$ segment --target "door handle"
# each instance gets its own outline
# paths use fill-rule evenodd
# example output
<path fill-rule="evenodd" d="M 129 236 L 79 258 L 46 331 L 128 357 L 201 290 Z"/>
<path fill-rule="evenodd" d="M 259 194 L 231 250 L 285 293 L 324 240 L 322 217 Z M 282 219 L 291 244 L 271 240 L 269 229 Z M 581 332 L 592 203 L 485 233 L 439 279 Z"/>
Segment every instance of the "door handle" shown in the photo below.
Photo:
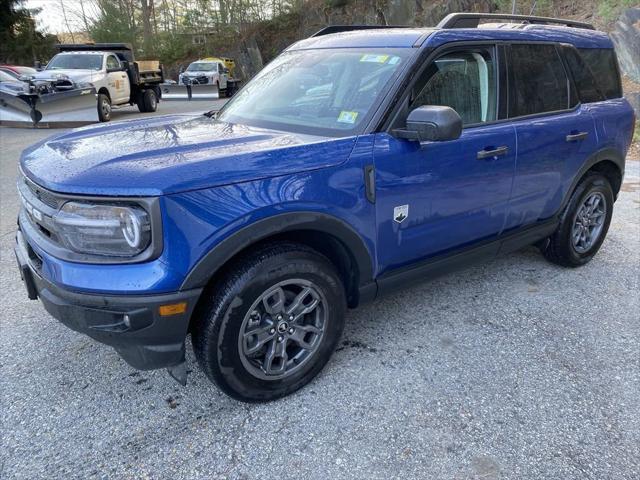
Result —
<path fill-rule="evenodd" d="M 566 135 L 566 141 L 569 142 L 584 140 L 588 136 L 588 132 L 580 132 L 578 133 Z"/>
<path fill-rule="evenodd" d="M 494 149 L 488 150 L 485 149 L 477 152 L 477 159 L 483 159 L 495 157 L 505 155 L 507 154 L 509 150 L 507 146 L 501 146 Z"/>

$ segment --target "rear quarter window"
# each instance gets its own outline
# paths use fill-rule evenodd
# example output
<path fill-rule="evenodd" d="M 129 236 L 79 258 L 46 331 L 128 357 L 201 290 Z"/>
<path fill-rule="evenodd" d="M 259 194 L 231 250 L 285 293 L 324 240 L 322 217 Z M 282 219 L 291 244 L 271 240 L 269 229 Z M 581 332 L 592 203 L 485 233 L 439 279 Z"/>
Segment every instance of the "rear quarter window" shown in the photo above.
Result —
<path fill-rule="evenodd" d="M 617 61 L 614 50 L 612 49 L 579 49 L 580 54 L 593 73 L 600 91 L 603 93 L 606 99 L 619 98 L 622 96 L 622 92 Z"/>
<path fill-rule="evenodd" d="M 591 69 L 586 63 L 577 50 L 572 47 L 565 47 L 563 50 L 568 66 L 571 71 L 575 85 L 577 89 L 580 101 L 584 103 L 596 102 L 605 100 L 605 96 L 601 91 Z"/>

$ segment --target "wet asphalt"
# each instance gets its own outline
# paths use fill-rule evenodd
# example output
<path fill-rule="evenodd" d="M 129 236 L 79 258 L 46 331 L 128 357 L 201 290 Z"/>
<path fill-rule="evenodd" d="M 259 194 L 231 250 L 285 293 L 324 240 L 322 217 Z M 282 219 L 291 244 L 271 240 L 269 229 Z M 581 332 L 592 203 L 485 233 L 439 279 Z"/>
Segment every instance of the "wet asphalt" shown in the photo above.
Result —
<path fill-rule="evenodd" d="M 584 268 L 568 270 L 547 263 L 533 247 L 405 290 L 349 313 L 343 340 L 332 360 L 316 380 L 293 396 L 268 404 L 245 405 L 223 396 L 197 369 L 191 349 L 188 353 L 189 383 L 182 388 L 163 371 L 139 372 L 128 366 L 114 351 L 62 326 L 47 314 L 38 302 L 28 301 L 12 253 L 18 202 L 14 182 L 20 150 L 54 132 L 0 128 L 0 298 L 0 479 L 149 478 L 330 479 L 640 479 L 640 161 L 630 160 L 607 240 L 597 257 Z M 161 104 L 158 114 L 209 108 L 169 102 Z M 113 119 L 135 118 L 136 112 L 118 111 Z"/>

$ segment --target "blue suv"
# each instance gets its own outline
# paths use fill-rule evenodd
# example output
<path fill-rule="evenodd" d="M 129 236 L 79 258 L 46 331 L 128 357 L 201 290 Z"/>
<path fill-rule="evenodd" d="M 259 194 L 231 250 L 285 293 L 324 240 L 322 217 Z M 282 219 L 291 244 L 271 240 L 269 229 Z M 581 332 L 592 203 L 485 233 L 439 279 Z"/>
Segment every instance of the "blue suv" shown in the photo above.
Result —
<path fill-rule="evenodd" d="M 385 292 L 535 243 L 556 264 L 573 268 L 591 261 L 605 239 L 636 120 L 622 93 L 616 57 L 609 37 L 587 24 L 560 19 L 480 14 L 452 14 L 436 28 L 330 27 L 290 47 L 249 82 L 221 111 L 198 117 L 166 116 L 79 129 L 54 136 L 23 151 L 18 186 L 22 201 L 15 252 L 30 299 L 40 298 L 48 312 L 69 327 L 115 348 L 127 362 L 137 369 L 168 368 L 173 378 L 186 383 L 185 342 L 189 333 L 200 368 L 226 393 L 242 401 L 264 401 L 287 395 L 309 382 L 329 360 L 343 329 L 345 310 L 375 299 Z"/>

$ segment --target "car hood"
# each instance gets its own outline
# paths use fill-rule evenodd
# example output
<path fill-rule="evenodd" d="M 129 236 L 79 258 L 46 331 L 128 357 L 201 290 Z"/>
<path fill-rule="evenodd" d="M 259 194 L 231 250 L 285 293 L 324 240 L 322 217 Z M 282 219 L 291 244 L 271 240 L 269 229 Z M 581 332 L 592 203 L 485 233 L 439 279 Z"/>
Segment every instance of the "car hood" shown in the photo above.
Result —
<path fill-rule="evenodd" d="M 43 70 L 35 73 L 31 76 L 36 80 L 44 80 L 48 81 L 56 79 L 62 76 L 67 77 L 77 83 L 90 83 L 96 76 L 100 72 L 89 69 L 53 69 L 51 70 Z"/>
<path fill-rule="evenodd" d="M 128 121 L 78 129 L 46 139 L 24 151 L 21 160 L 21 169 L 31 180 L 50 190 L 65 193 L 128 196 L 149 196 L 175 193 L 266 178 L 338 165 L 347 159 L 355 143 L 355 137 L 339 139 L 288 133 L 219 122 L 205 116 L 165 116 L 148 120 Z"/>
<path fill-rule="evenodd" d="M 27 84 L 19 81 L 2 81 L 0 84 L 0 91 L 1 91 L 16 95 L 22 93 L 28 93 Z"/>

